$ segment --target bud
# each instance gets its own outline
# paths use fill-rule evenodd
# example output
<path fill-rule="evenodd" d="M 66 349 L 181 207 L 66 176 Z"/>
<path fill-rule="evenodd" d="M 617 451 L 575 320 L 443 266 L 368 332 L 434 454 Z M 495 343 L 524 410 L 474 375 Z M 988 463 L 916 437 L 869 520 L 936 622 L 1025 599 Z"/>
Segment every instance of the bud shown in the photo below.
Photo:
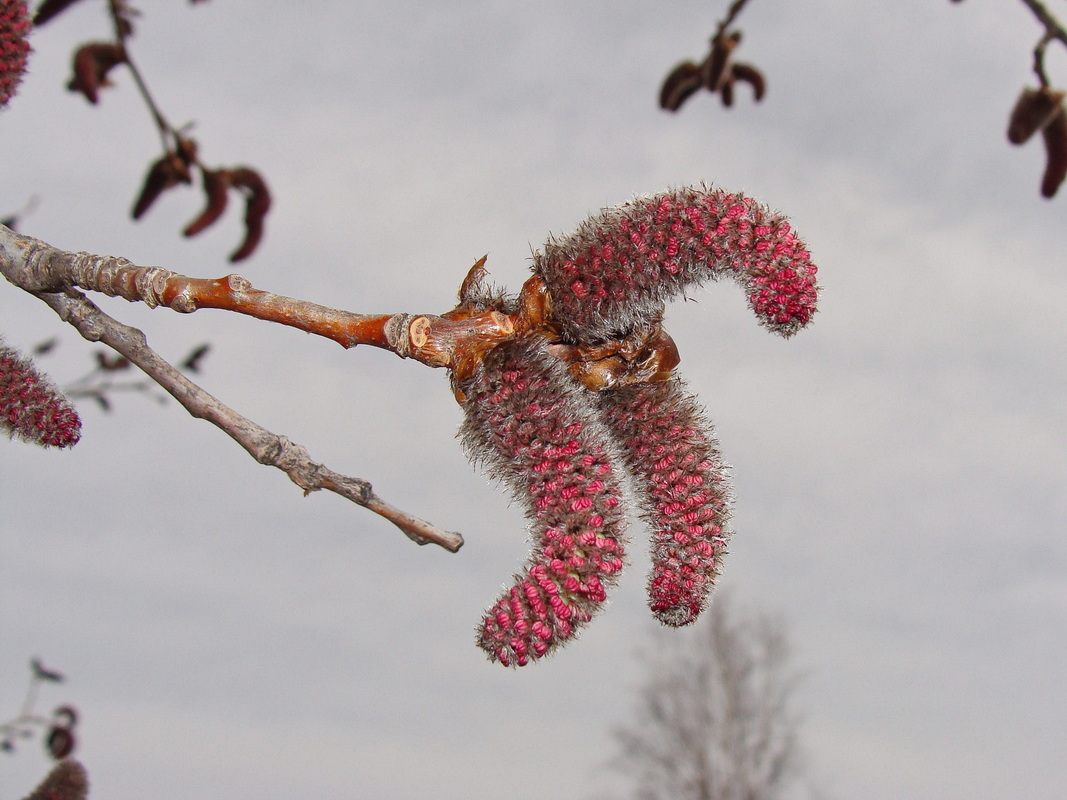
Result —
<path fill-rule="evenodd" d="M 57 760 L 62 760 L 71 754 L 75 747 L 76 741 L 72 729 L 64 726 L 57 725 L 52 727 L 46 739 L 46 749 L 53 758 Z"/>
<path fill-rule="evenodd" d="M 731 75 L 734 81 L 738 80 L 749 83 L 753 87 L 754 99 L 757 102 L 761 101 L 765 94 L 766 90 L 766 82 L 761 72 L 753 66 L 741 63 L 737 63 L 732 66 Z"/>
<path fill-rule="evenodd" d="M 1044 129 L 1063 108 L 1064 93 L 1047 87 L 1037 88 L 1024 88 L 1011 112 L 1007 134 L 1009 141 L 1013 144 L 1020 145 L 1025 143 L 1038 131 Z"/>
<path fill-rule="evenodd" d="M 112 85 L 108 77 L 109 71 L 119 64 L 126 62 L 126 54 L 122 45 L 111 42 L 94 42 L 83 45 L 76 50 L 73 59 L 73 76 L 67 87 L 69 91 L 82 93 L 91 104 L 97 104 L 99 99 L 99 89 Z"/>

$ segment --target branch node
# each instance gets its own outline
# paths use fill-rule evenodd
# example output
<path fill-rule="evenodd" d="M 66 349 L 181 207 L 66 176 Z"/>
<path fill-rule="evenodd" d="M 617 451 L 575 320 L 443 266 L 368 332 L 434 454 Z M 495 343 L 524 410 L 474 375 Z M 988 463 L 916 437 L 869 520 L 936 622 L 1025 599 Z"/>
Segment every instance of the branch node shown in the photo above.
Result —
<path fill-rule="evenodd" d="M 414 319 L 411 323 L 409 329 L 409 337 L 411 345 L 415 348 L 419 349 L 425 346 L 429 340 L 429 335 L 431 326 L 431 322 L 426 316 L 421 316 Z"/>
<path fill-rule="evenodd" d="M 412 344 L 409 332 L 411 325 L 412 315 L 405 313 L 398 313 L 389 318 L 385 325 L 384 330 L 387 342 L 392 350 L 402 358 L 412 358 Z"/>
<path fill-rule="evenodd" d="M 163 304 L 162 295 L 167 281 L 174 273 L 159 267 L 139 267 L 123 257 L 105 257 L 83 252 L 70 254 L 68 274 L 71 284 L 93 291 L 98 291 L 109 296 L 117 296 L 131 302 L 142 301 L 152 309 Z"/>
<path fill-rule="evenodd" d="M 252 289 L 253 285 L 251 281 L 244 277 L 238 274 L 231 274 L 226 276 L 225 280 L 230 291 L 237 293 L 243 293 Z"/>

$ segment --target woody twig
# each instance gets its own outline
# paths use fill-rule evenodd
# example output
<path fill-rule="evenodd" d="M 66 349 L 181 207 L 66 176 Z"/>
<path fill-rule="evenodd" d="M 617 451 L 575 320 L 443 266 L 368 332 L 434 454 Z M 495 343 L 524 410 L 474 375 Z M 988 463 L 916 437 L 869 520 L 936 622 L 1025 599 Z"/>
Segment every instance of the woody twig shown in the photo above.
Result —
<path fill-rule="evenodd" d="M 207 420 L 229 435 L 260 463 L 280 469 L 307 493 L 326 488 L 388 519 L 417 544 L 434 543 L 454 553 L 464 544 L 461 534 L 443 530 L 396 507 L 377 496 L 369 482 L 338 473 L 312 460 L 305 448 L 250 421 L 202 389 L 150 348 L 143 333 L 110 317 L 79 291 L 79 287 L 158 306 L 160 289 L 172 297 L 171 304 L 183 311 L 196 310 L 187 298 L 196 296 L 195 290 L 182 294 L 180 288 L 201 289 L 205 298 L 219 297 L 214 281 L 196 281 L 153 267 L 138 267 L 125 260 L 64 251 L 0 226 L 0 270 L 9 281 L 40 298 L 87 340 L 103 342 L 137 366 L 177 400 L 192 416 Z M 296 304 L 314 309 L 308 323 L 295 326 L 325 335 L 341 328 L 328 309 L 260 292 L 247 308 L 232 309 L 284 323 L 284 308 Z M 341 317 L 355 318 L 351 330 L 369 332 L 361 341 L 350 337 L 351 345 L 362 343 L 387 346 L 387 341 L 376 336 L 375 318 L 336 312 Z M 321 320 L 321 330 L 315 330 L 315 320 Z"/>

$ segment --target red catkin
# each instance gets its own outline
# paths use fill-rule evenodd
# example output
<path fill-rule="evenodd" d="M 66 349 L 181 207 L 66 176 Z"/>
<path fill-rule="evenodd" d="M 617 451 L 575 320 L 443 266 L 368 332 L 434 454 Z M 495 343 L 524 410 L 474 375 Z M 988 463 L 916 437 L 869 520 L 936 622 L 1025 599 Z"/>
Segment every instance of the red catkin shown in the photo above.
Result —
<path fill-rule="evenodd" d="M 571 379 L 566 367 L 548 352 L 543 338 L 535 335 L 505 342 L 489 353 L 475 376 L 460 386 L 466 396 L 463 439 L 471 458 L 506 483 L 526 508 L 534 543 L 525 568 L 488 611 L 478 631 L 478 643 L 490 657 L 507 666 L 522 666 L 548 653 L 573 636 L 599 610 L 623 565 L 625 520 L 620 501 L 619 476 L 610 463 L 608 437 L 586 392 Z"/>
<path fill-rule="evenodd" d="M 817 299 L 816 268 L 804 243 L 795 235 L 785 218 L 746 196 L 700 186 L 641 198 L 590 217 L 572 235 L 551 240 L 533 258 L 533 270 L 546 281 L 552 300 L 552 321 L 572 343 L 592 343 L 620 337 L 659 321 L 666 301 L 682 296 L 688 287 L 731 276 L 745 289 L 750 306 L 764 327 L 787 337 L 809 323 L 815 311 Z"/>
<path fill-rule="evenodd" d="M 16 92 L 26 67 L 29 54 L 31 49 L 26 37 L 31 27 L 25 0 L 0 0 L 0 106 L 6 105 Z"/>
<path fill-rule="evenodd" d="M 638 497 L 638 502 L 651 531 L 651 571 L 648 582 L 649 604 L 654 615 L 664 624 L 678 627 L 693 622 L 704 608 L 727 549 L 730 494 L 718 444 L 698 402 L 685 389 L 679 378 L 670 381 L 606 391 L 598 395 L 603 418 L 622 448 Z"/>
<path fill-rule="evenodd" d="M 45 446 L 72 447 L 80 438 L 81 423 L 76 411 L 59 392 L 48 378 L 37 371 L 32 362 L 0 341 L 0 428 L 6 429 L 10 435 Z"/>

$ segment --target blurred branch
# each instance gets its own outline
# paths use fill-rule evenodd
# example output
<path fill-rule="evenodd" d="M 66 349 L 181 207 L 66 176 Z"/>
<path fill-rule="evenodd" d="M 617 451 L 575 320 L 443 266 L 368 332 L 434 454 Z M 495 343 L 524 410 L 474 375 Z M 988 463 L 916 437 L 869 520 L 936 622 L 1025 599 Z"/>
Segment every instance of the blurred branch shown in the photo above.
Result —
<path fill-rule="evenodd" d="M 1067 31 L 1062 24 L 1045 6 L 1041 0 L 1021 0 L 1029 8 L 1045 28 L 1045 33 L 1034 48 L 1034 71 L 1043 87 L 1051 86 L 1044 67 L 1044 57 L 1047 46 L 1051 41 L 1059 41 L 1067 48 Z"/>
<path fill-rule="evenodd" d="M 173 146 L 177 147 L 180 135 L 166 119 L 151 93 L 142 73 L 131 57 L 127 42 L 133 31 L 129 8 L 119 0 L 109 0 L 108 9 L 115 31 L 116 41 L 121 48 L 124 61 L 159 131 L 165 150 L 170 150 L 172 146 L 170 139 L 173 139 Z"/>
<path fill-rule="evenodd" d="M 38 658 L 32 658 L 30 664 L 31 676 L 23 702 L 18 715 L 13 719 L 0 723 L 0 751 L 14 752 L 16 740 L 32 737 L 36 730 L 46 728 L 52 723 L 51 719 L 36 712 L 37 702 L 41 683 L 59 683 L 64 681 L 64 676 L 56 671 L 46 668 Z M 62 710 L 70 710 L 70 706 L 63 706 Z"/>
<path fill-rule="evenodd" d="M 714 39 L 724 34 L 726 30 L 738 16 L 748 0 L 734 0 L 727 13 L 726 17 L 720 22 Z"/>

